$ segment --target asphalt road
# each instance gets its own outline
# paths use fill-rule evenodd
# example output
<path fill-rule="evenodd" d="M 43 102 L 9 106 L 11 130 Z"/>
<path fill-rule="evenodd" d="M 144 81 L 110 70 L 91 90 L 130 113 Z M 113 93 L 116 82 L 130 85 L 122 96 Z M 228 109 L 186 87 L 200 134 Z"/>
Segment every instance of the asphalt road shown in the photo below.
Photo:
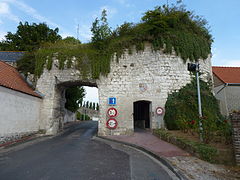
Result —
<path fill-rule="evenodd" d="M 139 180 L 167 180 L 173 178 L 172 174 L 156 160 L 137 150 L 120 144 L 97 139 L 92 137 L 97 133 L 97 122 L 89 121 L 77 124 L 61 135 L 56 137 L 46 139 L 21 148 L 15 147 L 9 152 L 0 152 L 0 180 L 63 180 L 126 180 L 130 179 Z"/>

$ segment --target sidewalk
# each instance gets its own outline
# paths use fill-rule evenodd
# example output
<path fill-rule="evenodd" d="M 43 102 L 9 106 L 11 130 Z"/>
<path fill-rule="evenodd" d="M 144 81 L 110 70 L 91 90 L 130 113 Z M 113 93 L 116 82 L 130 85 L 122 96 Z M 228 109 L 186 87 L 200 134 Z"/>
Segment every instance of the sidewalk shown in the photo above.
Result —
<path fill-rule="evenodd" d="M 151 155 L 156 156 L 171 165 L 173 169 L 175 169 L 185 176 L 189 179 L 198 180 L 234 180 L 240 178 L 240 176 L 238 173 L 227 168 L 225 166 L 212 164 L 201 160 L 191 155 L 187 152 L 173 145 L 162 140 L 155 136 L 151 132 L 144 130 L 139 130 L 133 134 L 135 135 L 129 136 L 106 136 L 102 138 L 111 140 L 117 142 L 132 146 L 139 149 L 143 150 Z"/>
<path fill-rule="evenodd" d="M 133 134 L 135 135 L 129 136 L 107 136 L 107 138 L 114 140 L 132 144 L 142 147 L 149 151 L 153 152 L 155 154 L 160 156 L 161 157 L 167 157 L 186 156 L 190 156 L 190 154 L 183 150 L 177 147 L 176 146 L 164 141 L 153 135 L 152 134 L 151 132 L 143 130 L 138 130 L 138 131 Z"/>

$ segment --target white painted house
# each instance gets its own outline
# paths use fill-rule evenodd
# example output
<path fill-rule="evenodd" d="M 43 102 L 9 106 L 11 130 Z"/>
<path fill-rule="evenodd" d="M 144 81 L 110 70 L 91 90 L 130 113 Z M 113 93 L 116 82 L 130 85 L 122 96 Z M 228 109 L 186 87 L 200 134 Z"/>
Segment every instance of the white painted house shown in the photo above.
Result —
<path fill-rule="evenodd" d="M 5 62 L 0 61 L 0 144 L 5 143 L 3 142 L 9 141 L 23 137 L 23 136 L 38 132 L 39 128 L 39 122 L 40 110 L 42 101 L 42 97 L 33 90 L 26 82 L 16 69 Z"/>
<path fill-rule="evenodd" d="M 216 97 L 219 101 L 221 114 L 227 116 L 234 111 L 239 111 L 240 109 L 240 67 L 221 67 L 213 66 L 213 70 L 214 88 L 215 95 Z"/>

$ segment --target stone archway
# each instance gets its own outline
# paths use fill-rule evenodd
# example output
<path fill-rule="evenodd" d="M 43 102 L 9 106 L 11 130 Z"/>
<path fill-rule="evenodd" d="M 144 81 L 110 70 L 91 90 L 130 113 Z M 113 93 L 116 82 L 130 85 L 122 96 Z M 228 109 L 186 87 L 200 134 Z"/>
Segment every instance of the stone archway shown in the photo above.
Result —
<path fill-rule="evenodd" d="M 152 102 L 150 111 L 151 119 L 150 128 L 164 128 L 164 116 L 160 116 L 156 115 L 155 111 L 158 106 L 164 108 L 167 100 L 168 94 L 181 88 L 191 81 L 192 76 L 187 69 L 187 65 L 188 61 L 184 62 L 181 58 L 175 55 L 169 55 L 165 54 L 161 51 L 152 51 L 151 46 L 146 44 L 144 51 L 140 52 L 134 51 L 129 55 L 127 50 L 117 62 L 115 58 L 110 63 L 111 70 L 108 75 L 99 77 L 99 79 L 94 79 L 89 75 L 82 76 L 81 72 L 74 66 L 74 58 L 72 58 L 72 64 L 71 68 L 67 68 L 67 64 L 61 71 L 59 68 L 58 60 L 54 57 L 51 71 L 44 69 L 43 73 L 37 83 L 37 90 L 44 95 L 41 111 L 40 124 L 40 129 L 46 130 L 46 134 L 56 134 L 61 126 L 63 115 L 62 109 L 64 102 L 62 97 L 67 86 L 82 85 L 94 87 L 98 87 L 99 93 L 99 110 L 98 133 L 100 135 L 126 135 L 133 134 L 134 130 L 134 124 L 133 111 L 134 113 L 133 103 L 140 100 L 146 100 Z M 116 119 L 118 122 L 118 127 L 112 131 L 106 127 L 106 123 L 109 117 L 108 117 L 106 112 L 110 106 L 106 103 L 109 97 L 116 97 L 117 103 L 115 106 L 119 113 Z M 202 79 L 206 81 L 209 79 L 209 74 L 212 74 L 210 57 L 205 60 L 199 60 Z"/>
<path fill-rule="evenodd" d="M 81 77 L 81 73 L 73 67 L 73 68 L 61 70 L 58 69 L 58 61 L 56 58 L 53 62 L 53 66 L 51 70 L 44 69 L 44 72 L 38 80 L 37 85 L 37 90 L 44 95 L 41 109 L 40 122 L 40 129 L 46 130 L 46 134 L 50 135 L 55 134 L 62 128 L 64 113 L 63 109 L 65 104 L 65 92 L 66 88 L 79 85 L 84 86 L 97 87 L 96 81 L 90 78 L 85 78 Z"/>

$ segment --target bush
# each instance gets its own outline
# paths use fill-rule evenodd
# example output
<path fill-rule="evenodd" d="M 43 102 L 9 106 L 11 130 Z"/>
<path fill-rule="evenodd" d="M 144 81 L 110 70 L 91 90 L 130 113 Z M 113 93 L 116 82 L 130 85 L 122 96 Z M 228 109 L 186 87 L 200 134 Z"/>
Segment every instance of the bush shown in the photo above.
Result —
<path fill-rule="evenodd" d="M 84 121 L 91 120 L 91 118 L 87 115 L 82 114 L 79 112 L 78 111 L 76 115 L 78 121 L 79 120 L 83 121 L 86 120 Z"/>
<path fill-rule="evenodd" d="M 76 116 L 77 120 L 81 120 L 81 115 L 82 117 L 81 113 L 77 111 Z"/>
<path fill-rule="evenodd" d="M 216 148 L 209 145 L 193 141 L 180 137 L 176 137 L 170 133 L 165 130 L 159 129 L 155 130 L 154 129 L 154 134 L 158 136 L 162 139 L 166 141 L 176 145 L 181 148 L 189 152 L 190 153 L 195 155 L 201 159 L 210 162 L 217 162 L 217 161 L 219 154 L 218 150 Z"/>
<path fill-rule="evenodd" d="M 193 79 L 191 83 L 187 84 L 186 86 L 182 88 L 178 91 L 172 93 L 168 97 L 165 108 L 166 108 L 165 120 L 166 126 L 169 130 L 178 130 L 180 129 L 186 132 L 190 130 L 193 130 L 199 133 L 199 121 L 198 104 L 196 84 L 196 79 Z M 201 89 L 201 94 L 202 108 L 203 116 L 201 120 L 203 129 L 203 137 L 205 142 L 209 142 L 209 141 L 214 134 L 219 128 L 219 125 L 223 125 L 223 118 L 220 113 L 218 103 L 216 99 L 213 95 L 210 88 L 209 84 L 203 81 L 200 81 Z"/>

